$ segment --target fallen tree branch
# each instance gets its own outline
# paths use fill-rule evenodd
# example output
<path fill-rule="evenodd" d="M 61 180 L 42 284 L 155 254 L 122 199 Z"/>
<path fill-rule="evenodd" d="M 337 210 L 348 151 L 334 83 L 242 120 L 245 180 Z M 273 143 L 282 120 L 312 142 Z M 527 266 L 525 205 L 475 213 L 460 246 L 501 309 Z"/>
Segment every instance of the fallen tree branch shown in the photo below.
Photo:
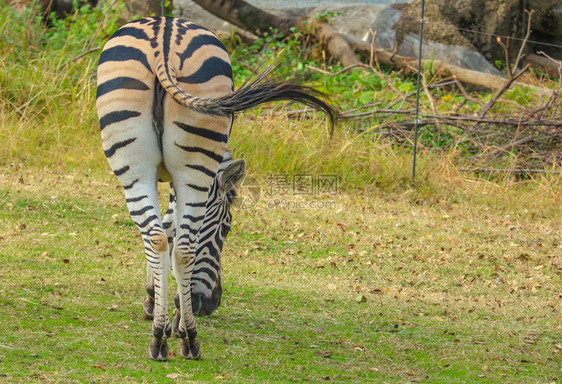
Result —
<path fill-rule="evenodd" d="M 540 67 L 547 75 L 551 77 L 562 78 L 560 71 L 561 66 L 562 68 L 562 61 L 556 60 L 548 57 L 542 52 L 537 52 L 540 54 L 528 54 L 525 59 L 525 63 L 530 65 L 534 68 Z M 543 56 L 538 55 L 542 54 Z"/>
<path fill-rule="evenodd" d="M 462 172 L 477 173 L 517 173 L 521 174 L 540 173 L 550 173 L 556 171 L 545 169 L 525 169 L 517 168 L 513 169 L 497 168 L 499 169 L 491 168 L 460 168 L 457 170 Z"/>
<path fill-rule="evenodd" d="M 466 90 L 462 84 L 455 75 L 453 78 L 455 83 L 463 95 L 465 99 L 466 100 L 470 101 L 479 105 L 482 107 L 484 106 L 484 103 L 480 100 L 469 95 Z"/>
<path fill-rule="evenodd" d="M 542 111 L 542 117 L 544 117 L 547 112 L 552 109 L 552 112 L 555 116 L 557 107 L 554 102 L 559 99 L 562 89 L 562 62 L 555 60 L 545 53 L 541 51 L 537 53 L 544 55 L 543 56 L 550 62 L 557 64 L 558 78 L 559 79 L 557 88 L 553 90 L 551 94 L 543 106 L 536 110 L 537 113 Z"/>
<path fill-rule="evenodd" d="M 494 157 L 501 153 L 503 153 L 507 152 L 515 147 L 534 141 L 537 138 L 529 136 L 528 136 L 515 140 L 499 148 L 494 149 L 491 153 L 489 157 Z M 554 137 L 558 134 L 551 134 L 550 137 Z M 543 137 L 546 138 L 550 138 L 547 136 Z"/>
<path fill-rule="evenodd" d="M 290 33 L 291 28 L 296 26 L 298 22 L 298 18 L 282 18 L 265 11 L 242 0 L 194 0 L 194 2 L 209 12 L 222 19 L 238 27 L 253 33 L 258 36 L 262 36 L 275 28 L 279 33 L 286 34 Z"/>
<path fill-rule="evenodd" d="M 322 45 L 324 45 L 332 56 L 337 60 L 345 67 L 357 66 L 364 70 L 363 63 L 358 58 L 346 40 L 329 24 L 315 19 L 312 23 L 312 32 Z"/>

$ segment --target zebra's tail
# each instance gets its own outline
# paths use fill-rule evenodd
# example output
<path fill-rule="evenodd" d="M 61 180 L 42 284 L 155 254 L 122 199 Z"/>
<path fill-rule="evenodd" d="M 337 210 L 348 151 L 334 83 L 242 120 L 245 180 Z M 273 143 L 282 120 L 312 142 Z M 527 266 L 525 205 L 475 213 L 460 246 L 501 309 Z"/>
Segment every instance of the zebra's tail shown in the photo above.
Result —
<path fill-rule="evenodd" d="M 325 113 L 329 119 L 332 129 L 338 113 L 325 101 L 326 95 L 312 87 L 299 85 L 289 81 L 277 81 L 267 77 L 274 68 L 270 67 L 250 81 L 245 83 L 239 88 L 230 94 L 217 98 L 202 98 L 191 95 L 182 90 L 171 76 L 158 77 L 161 84 L 174 100 L 185 107 L 200 113 L 224 116 L 230 116 L 237 112 L 243 111 L 267 102 L 286 100 L 299 102 Z"/>

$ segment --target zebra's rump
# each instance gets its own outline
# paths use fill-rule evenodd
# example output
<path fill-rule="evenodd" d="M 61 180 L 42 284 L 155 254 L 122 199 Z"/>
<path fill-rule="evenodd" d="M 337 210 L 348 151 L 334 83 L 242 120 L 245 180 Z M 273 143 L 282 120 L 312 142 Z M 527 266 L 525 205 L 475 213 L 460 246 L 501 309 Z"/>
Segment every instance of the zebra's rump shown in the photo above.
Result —
<path fill-rule="evenodd" d="M 196 24 L 186 20 L 171 18 L 146 18 L 128 23 L 116 32 L 107 42 L 100 56 L 98 71 L 97 104 L 100 120 L 106 123 L 102 129 L 126 116 L 115 117 L 109 114 L 118 111 L 133 111 L 143 113 L 152 113 L 155 129 L 161 133 L 163 112 L 162 107 L 166 93 L 173 97 L 188 100 L 215 98 L 227 95 L 232 92 L 232 73 L 228 54 L 222 43 L 211 32 Z"/>
<path fill-rule="evenodd" d="M 128 23 L 117 31 L 107 42 L 100 56 L 98 70 L 97 106 L 102 134 L 102 143 L 108 157 L 126 153 L 124 149 L 134 143 L 133 139 L 139 135 L 148 138 L 149 131 L 138 132 L 140 126 L 146 127 L 151 120 L 160 154 L 164 152 L 162 141 L 165 118 L 185 131 L 187 126 L 189 133 L 198 134 L 195 127 L 203 127 L 208 125 L 207 111 L 188 108 L 174 115 L 165 114 L 166 104 L 175 100 L 186 101 L 209 100 L 232 93 L 232 75 L 228 53 L 218 38 L 205 28 L 186 20 L 171 18 L 146 18 Z M 159 180 L 169 181 L 170 177 L 164 165 L 160 163 L 158 173 Z M 216 134 L 225 135 L 224 124 L 216 125 Z M 132 151 L 144 150 L 137 140 Z M 203 137 L 214 136 L 213 131 Z M 222 153 L 217 153 L 217 157 L 222 157 Z"/>

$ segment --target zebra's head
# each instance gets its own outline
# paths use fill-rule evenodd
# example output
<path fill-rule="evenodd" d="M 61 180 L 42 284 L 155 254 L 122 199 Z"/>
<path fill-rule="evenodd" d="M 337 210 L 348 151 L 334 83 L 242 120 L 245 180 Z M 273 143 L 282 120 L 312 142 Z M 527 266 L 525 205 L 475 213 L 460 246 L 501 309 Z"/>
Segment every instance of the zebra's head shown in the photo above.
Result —
<path fill-rule="evenodd" d="M 245 163 L 244 159 L 234 160 L 228 151 L 227 151 L 209 191 L 205 217 L 199 233 L 196 261 L 191 281 L 192 310 L 195 315 L 209 315 L 220 305 L 222 292 L 221 281 L 221 253 L 225 239 L 230 230 L 232 216 L 230 210 L 231 205 L 236 195 L 236 189 L 245 176 Z"/>

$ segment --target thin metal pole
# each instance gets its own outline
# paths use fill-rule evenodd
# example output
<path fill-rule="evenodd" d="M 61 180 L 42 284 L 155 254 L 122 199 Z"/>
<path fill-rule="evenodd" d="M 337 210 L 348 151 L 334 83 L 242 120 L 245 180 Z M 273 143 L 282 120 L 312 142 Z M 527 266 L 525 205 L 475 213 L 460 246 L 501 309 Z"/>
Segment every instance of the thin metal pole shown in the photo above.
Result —
<path fill-rule="evenodd" d="M 161 0 L 161 14 L 164 18 L 165 14 L 165 0 Z"/>
<path fill-rule="evenodd" d="M 420 83 L 421 75 L 422 57 L 423 35 L 424 13 L 424 7 L 426 1 L 422 0 L 421 5 L 420 27 L 419 30 L 419 41 L 418 64 L 417 81 L 416 96 L 415 119 L 414 138 L 413 159 L 412 176 L 412 180 L 415 181 L 416 164 L 417 150 L 418 128 L 419 120 L 418 121 L 419 113 L 419 105 Z"/>
<path fill-rule="evenodd" d="M 527 23 L 525 15 L 525 11 L 527 7 L 526 0 L 523 0 L 523 4 L 522 21 L 522 37 L 524 38 L 526 34 L 527 27 L 526 25 Z"/>

